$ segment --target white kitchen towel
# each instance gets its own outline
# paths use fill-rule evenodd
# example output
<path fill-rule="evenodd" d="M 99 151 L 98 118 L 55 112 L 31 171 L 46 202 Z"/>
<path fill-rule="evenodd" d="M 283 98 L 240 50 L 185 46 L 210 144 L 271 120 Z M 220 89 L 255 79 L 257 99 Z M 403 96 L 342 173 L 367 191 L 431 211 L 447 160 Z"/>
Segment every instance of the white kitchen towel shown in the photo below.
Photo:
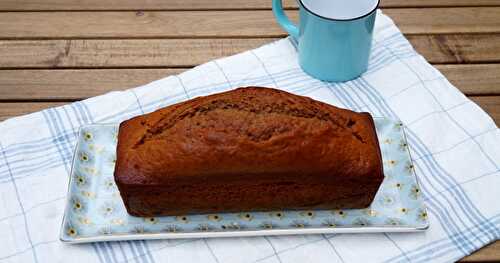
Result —
<path fill-rule="evenodd" d="M 448 82 L 446 78 L 417 53 L 390 19 L 379 11 L 375 27 L 373 48 L 368 71 L 359 78 L 345 83 L 328 83 L 311 78 L 300 69 L 297 59 L 296 43 L 288 38 L 233 56 L 212 61 L 176 76 L 171 76 L 134 89 L 110 93 L 71 104 L 3 121 L 0 125 L 0 262 L 245 262 L 405 262 L 444 262 L 456 260 L 499 238 L 500 226 L 500 131 L 489 116 Z M 407 126 L 409 145 L 427 209 L 430 225 L 428 231 L 420 233 L 365 234 L 312 235 L 240 238 L 110 242 L 76 245 L 62 244 L 58 238 L 65 202 L 70 165 L 79 125 L 91 123 L 114 123 L 187 99 L 249 85 L 275 87 L 349 109 L 369 112 L 376 116 L 385 116 L 401 120 Z"/>

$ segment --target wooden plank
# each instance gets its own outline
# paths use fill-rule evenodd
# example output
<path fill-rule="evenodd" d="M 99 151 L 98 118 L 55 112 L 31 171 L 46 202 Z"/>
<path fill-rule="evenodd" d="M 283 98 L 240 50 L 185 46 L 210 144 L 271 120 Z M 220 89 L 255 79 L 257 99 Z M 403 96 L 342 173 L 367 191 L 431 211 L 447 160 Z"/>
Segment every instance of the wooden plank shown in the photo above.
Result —
<path fill-rule="evenodd" d="M 272 13 L 268 10 L 259 10 L 255 11 L 158 11 L 136 12 L 128 11 L 120 12 L 4 12 L 0 17 L 0 35 L 2 39 L 67 38 L 171 38 L 230 37 L 280 37 L 285 35 L 283 30 L 276 23 Z M 500 32 L 500 7 L 471 7 L 469 8 L 424 8 L 386 9 L 385 12 L 390 15 L 403 32 L 409 34 L 466 33 L 487 33 Z M 297 10 L 287 12 L 293 19 L 297 20 Z"/>
<path fill-rule="evenodd" d="M 84 69 L 82 70 L 0 70 L 0 100 L 4 101 L 11 100 L 79 100 L 117 90 L 123 90 L 139 86 L 164 77 L 174 74 L 178 74 L 186 69 L 94 69 L 92 70 Z"/>
<path fill-rule="evenodd" d="M 266 38 L 252 38 L 250 39 L 120 39 L 76 40 L 0 40 L 0 68 L 84 68 L 149 67 L 191 67 L 220 57 L 227 56 L 260 46 L 275 40 Z M 408 38 L 416 50 L 432 63 L 473 63 L 500 62 L 500 34 L 466 34 L 462 35 L 412 35 Z"/>
<path fill-rule="evenodd" d="M 106 1 L 98 0 L 2 0 L 0 3 L 0 11 L 8 11 L 65 10 L 72 10 L 76 11 L 81 10 L 149 10 L 213 10 L 258 9 L 271 9 L 271 0 L 234 0 L 230 1 L 222 0 L 168 0 L 170 1 L 158 0 L 139 1 L 135 0 L 110 0 Z M 380 7 L 424 7 L 457 6 L 500 6 L 500 0 L 416 0 L 412 1 L 404 0 L 381 0 Z M 297 8 L 297 3 L 293 0 L 284 0 L 282 5 L 286 8 Z"/>
<path fill-rule="evenodd" d="M 59 106 L 67 103 L 63 102 L 0 102 L 0 121 L 4 120 L 11 117 L 22 115 L 41 110 L 46 108 Z M 498 126 L 500 123 L 500 96 L 472 96 L 468 98 L 470 98 L 483 108 L 495 121 Z"/>
<path fill-rule="evenodd" d="M 76 11 L 81 10 L 140 10 L 144 11 L 149 10 L 232 10 L 255 9 L 271 9 L 271 0 L 234 0 L 230 1 L 224 0 L 156 0 L 139 1 L 135 0 L 110 0 L 106 1 L 98 0 L 2 0 L 0 3 L 0 10 L 5 11 L 56 10 L 72 10 Z M 286 8 L 297 8 L 297 4 L 295 0 L 283 0 L 283 6 Z M 469 4 L 475 0 L 457 0 Z M 491 6 L 491 0 L 479 0 Z M 390 2 L 395 0 L 388 0 Z M 402 2 L 405 0 L 398 0 Z"/>
<path fill-rule="evenodd" d="M 10 118 L 23 115 L 42 110 L 47 108 L 60 106 L 68 103 L 66 102 L 45 102 L 41 103 L 33 102 L 12 102 L 7 103 L 0 103 L 0 122 Z"/>
<path fill-rule="evenodd" d="M 448 7 L 455 6 L 453 7 L 466 6 L 500 6 L 500 0 L 410 0 L 412 1 L 404 0 L 381 0 L 381 6 L 384 7 Z"/>
<path fill-rule="evenodd" d="M 469 7 L 465 8 L 419 8 L 387 9 L 383 12 L 390 16 L 403 33 L 408 34 L 426 34 L 430 33 L 434 34 L 457 33 L 476 33 L 499 32 L 500 28 L 500 7 Z"/>
<path fill-rule="evenodd" d="M 500 259 L 500 241 L 496 241 L 487 246 L 482 248 L 478 251 L 467 257 L 463 258 L 460 262 L 498 262 Z M 497 125 L 499 123 L 497 118 Z"/>
<path fill-rule="evenodd" d="M 129 39 L 125 40 L 50 40 L 42 41 L 38 40 L 28 41 L 0 41 L 0 67 L 7 68 L 21 68 L 25 67 L 34 68 L 89 67 L 93 68 L 114 67 L 189 67 L 203 63 L 216 58 L 230 55 L 260 46 L 275 39 L 154 39 L 142 40 Z"/>
<path fill-rule="evenodd" d="M 500 126 L 500 96 L 470 96 L 469 98 L 479 105 L 479 106 L 491 116 L 495 122 L 497 126 Z M 498 252 L 497 255 L 499 254 Z"/>
<path fill-rule="evenodd" d="M 37 38 L 150 38 L 238 37 L 279 37 L 285 35 L 274 19 L 272 12 L 267 11 L 157 11 L 135 12 L 127 11 L 119 12 L 6 12 L 0 15 L 0 38 L 30 39 Z M 293 18 L 297 18 L 297 11 L 291 11 L 290 14 Z"/>
<path fill-rule="evenodd" d="M 500 64 L 464 64 L 460 65 L 436 65 L 436 68 L 442 72 L 448 79 L 452 83 L 464 93 L 468 95 L 500 95 Z"/>
<path fill-rule="evenodd" d="M 500 34 L 453 34 L 451 35 L 408 35 L 407 37 L 416 50 L 432 63 L 459 63 L 490 62 L 500 62 Z"/>
<path fill-rule="evenodd" d="M 78 100 L 102 94 L 111 91 L 132 88 L 173 74 L 177 74 L 187 69 L 167 69 L 80 69 L 58 70 L 0 70 L 0 100 L 4 101 L 13 100 Z M 480 95 L 491 94 L 500 95 L 500 64 L 468 64 L 464 65 L 437 65 L 438 69 L 455 85 L 463 92 L 468 95 Z"/>

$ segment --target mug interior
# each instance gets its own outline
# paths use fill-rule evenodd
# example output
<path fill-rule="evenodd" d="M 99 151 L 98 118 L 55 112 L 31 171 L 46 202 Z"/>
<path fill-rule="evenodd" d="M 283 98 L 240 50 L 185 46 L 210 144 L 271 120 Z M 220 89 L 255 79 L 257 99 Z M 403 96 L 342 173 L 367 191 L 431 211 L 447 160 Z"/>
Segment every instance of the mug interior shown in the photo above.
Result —
<path fill-rule="evenodd" d="M 360 18 L 365 16 L 373 12 L 378 6 L 380 0 L 299 0 L 302 6 L 308 11 L 316 15 L 327 19 L 336 20 L 352 20 Z"/>

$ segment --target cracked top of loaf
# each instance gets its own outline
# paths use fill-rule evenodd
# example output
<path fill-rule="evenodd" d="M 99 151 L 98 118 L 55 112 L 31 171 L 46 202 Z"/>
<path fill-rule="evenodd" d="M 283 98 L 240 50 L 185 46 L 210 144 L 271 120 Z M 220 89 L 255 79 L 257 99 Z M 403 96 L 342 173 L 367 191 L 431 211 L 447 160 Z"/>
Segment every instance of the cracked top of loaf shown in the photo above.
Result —
<path fill-rule="evenodd" d="M 383 175 L 380 151 L 372 117 L 367 113 L 359 113 L 335 107 L 309 98 L 270 88 L 254 87 L 245 87 L 226 92 L 193 99 L 163 108 L 151 113 L 133 118 L 120 124 L 115 171 L 115 180 L 121 187 L 159 186 L 171 184 L 179 185 L 195 183 L 257 181 L 262 183 L 284 181 L 306 182 L 310 181 L 330 183 L 346 180 L 363 182 L 380 180 Z"/>

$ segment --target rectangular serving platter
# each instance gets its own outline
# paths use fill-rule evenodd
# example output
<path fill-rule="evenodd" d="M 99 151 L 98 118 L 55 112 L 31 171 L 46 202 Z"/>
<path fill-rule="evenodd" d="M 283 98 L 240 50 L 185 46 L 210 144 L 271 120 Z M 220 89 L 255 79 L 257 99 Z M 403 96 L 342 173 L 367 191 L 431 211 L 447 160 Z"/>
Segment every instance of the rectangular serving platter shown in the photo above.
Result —
<path fill-rule="evenodd" d="M 118 124 L 94 124 L 81 127 L 74 155 L 68 189 L 67 204 L 60 232 L 61 241 L 69 243 L 79 243 L 105 241 L 159 239 L 186 238 L 231 237 L 274 235 L 342 233 L 407 232 L 423 231 L 429 227 L 427 212 L 423 202 L 411 159 L 402 122 L 384 118 L 375 118 L 375 124 L 382 154 L 385 178 L 370 207 L 365 209 L 290 211 L 224 213 L 141 218 L 128 215 L 126 211 L 113 178 L 118 128 Z"/>

